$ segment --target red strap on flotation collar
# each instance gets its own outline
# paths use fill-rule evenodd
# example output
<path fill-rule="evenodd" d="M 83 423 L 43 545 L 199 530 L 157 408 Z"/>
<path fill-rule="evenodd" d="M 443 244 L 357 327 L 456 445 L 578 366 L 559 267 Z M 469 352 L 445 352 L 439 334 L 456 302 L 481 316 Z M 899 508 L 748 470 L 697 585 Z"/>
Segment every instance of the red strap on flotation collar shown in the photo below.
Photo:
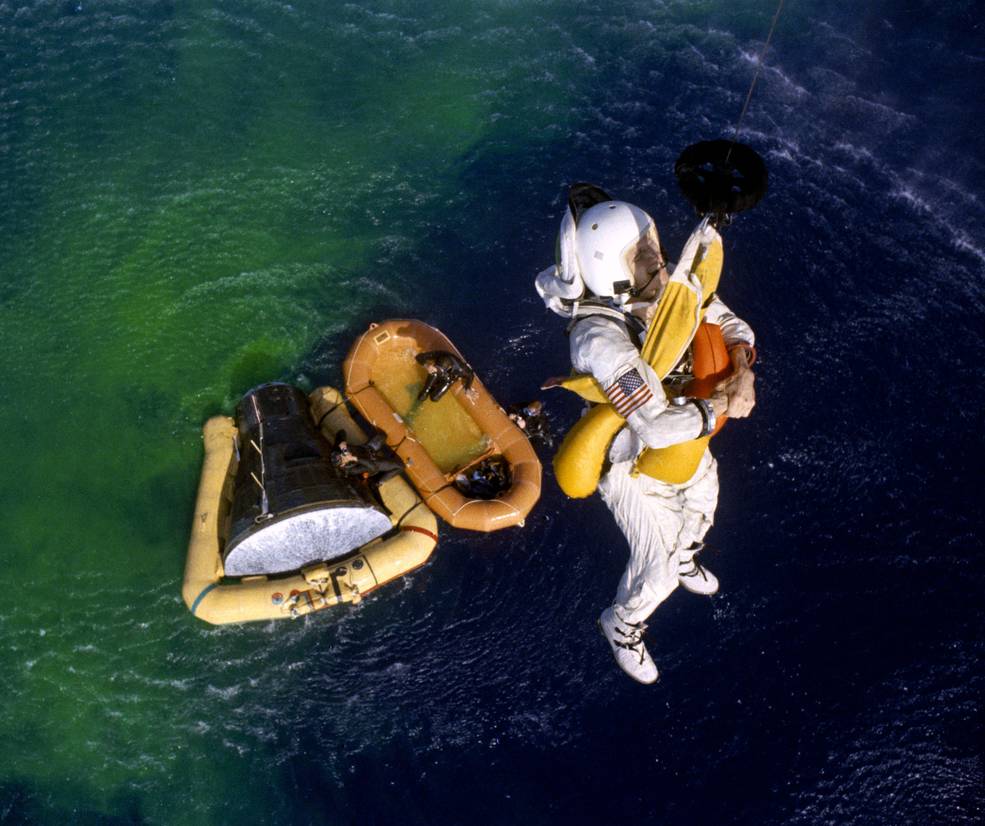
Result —
<path fill-rule="evenodd" d="M 434 533 L 428 530 L 417 526 L 407 525 L 400 528 L 403 531 L 414 531 L 425 535 L 437 542 L 439 537 Z"/>

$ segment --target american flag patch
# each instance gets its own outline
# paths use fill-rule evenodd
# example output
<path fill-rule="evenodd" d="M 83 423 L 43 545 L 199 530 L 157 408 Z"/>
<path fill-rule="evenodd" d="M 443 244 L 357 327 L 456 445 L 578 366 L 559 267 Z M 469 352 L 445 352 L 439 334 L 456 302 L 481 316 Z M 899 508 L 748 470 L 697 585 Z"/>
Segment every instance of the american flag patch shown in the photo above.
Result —
<path fill-rule="evenodd" d="M 652 398 L 652 392 L 635 367 L 621 375 L 605 392 L 618 414 L 625 418 L 635 411 Z"/>

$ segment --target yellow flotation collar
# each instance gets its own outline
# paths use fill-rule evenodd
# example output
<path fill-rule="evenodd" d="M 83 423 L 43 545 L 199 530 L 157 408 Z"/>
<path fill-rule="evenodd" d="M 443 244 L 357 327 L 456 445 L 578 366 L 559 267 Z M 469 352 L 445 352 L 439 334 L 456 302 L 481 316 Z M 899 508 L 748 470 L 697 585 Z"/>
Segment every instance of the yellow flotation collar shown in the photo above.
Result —
<path fill-rule="evenodd" d="M 723 263 L 723 250 L 721 237 L 705 218 L 686 242 L 680 261 L 659 299 L 641 351 L 641 357 L 653 368 L 661 382 L 684 355 L 704 317 L 707 302 L 717 289 Z M 571 498 L 582 498 L 591 495 L 597 488 L 611 441 L 625 423 L 625 419 L 616 412 L 593 377 L 581 375 L 566 380 L 559 384 L 596 404 L 567 433 L 554 459 L 555 474 L 560 487 Z M 636 465 L 640 471 L 665 481 L 680 483 L 690 478 L 707 444 L 707 436 L 673 447 L 681 450 L 644 451 Z M 681 478 L 689 466 L 691 472 Z"/>

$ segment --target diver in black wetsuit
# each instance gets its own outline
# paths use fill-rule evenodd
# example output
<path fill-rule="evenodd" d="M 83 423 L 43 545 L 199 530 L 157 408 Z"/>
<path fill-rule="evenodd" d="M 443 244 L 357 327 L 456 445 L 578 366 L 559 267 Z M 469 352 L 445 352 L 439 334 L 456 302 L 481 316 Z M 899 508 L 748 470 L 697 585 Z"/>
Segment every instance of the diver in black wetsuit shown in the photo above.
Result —
<path fill-rule="evenodd" d="M 509 467 L 505 460 L 502 456 L 493 456 L 475 465 L 467 472 L 458 473 L 454 481 L 455 487 L 462 493 L 471 498 L 490 500 L 498 497 L 510 488 L 512 479 Z"/>
<path fill-rule="evenodd" d="M 416 361 L 426 368 L 428 375 L 424 385 L 418 396 L 419 401 L 426 397 L 433 401 L 437 401 L 444 396 L 457 380 L 462 380 L 466 390 L 470 389 L 474 378 L 474 370 L 458 356 L 448 351 L 429 351 L 417 354 Z"/>
<path fill-rule="evenodd" d="M 384 434 L 378 433 L 363 445 L 348 445 L 345 430 L 340 430 L 336 435 L 334 448 L 331 454 L 331 463 L 346 476 L 362 477 L 378 485 L 392 478 L 403 470 L 403 464 L 395 454 L 386 446 Z"/>
<path fill-rule="evenodd" d="M 538 443 L 548 448 L 553 448 L 554 440 L 547 415 L 543 408 L 542 401 L 534 400 L 523 405 L 513 405 L 508 410 L 508 416 L 528 437 L 531 442 Z"/>

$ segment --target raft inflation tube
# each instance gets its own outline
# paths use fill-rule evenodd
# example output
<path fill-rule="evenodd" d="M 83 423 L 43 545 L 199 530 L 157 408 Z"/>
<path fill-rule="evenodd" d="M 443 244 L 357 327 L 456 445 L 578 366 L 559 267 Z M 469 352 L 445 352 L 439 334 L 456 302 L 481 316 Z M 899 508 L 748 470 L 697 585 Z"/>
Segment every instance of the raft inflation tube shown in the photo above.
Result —
<path fill-rule="evenodd" d="M 335 605 L 358 602 L 364 595 L 426 563 L 438 540 L 435 516 L 401 476 L 380 483 L 375 496 L 336 474 L 323 453 L 330 439 L 342 429 L 353 444 L 367 438 L 350 415 L 338 390 L 326 387 L 315 390 L 308 398 L 288 385 L 268 385 L 249 393 L 240 406 L 239 421 L 221 415 L 208 420 L 203 429 L 205 456 L 197 497 L 183 585 L 183 599 L 195 616 L 214 624 L 297 617 Z M 236 570 L 238 579 L 226 574 Z"/>
<path fill-rule="evenodd" d="M 476 376 L 469 387 L 459 380 L 437 401 L 419 397 L 428 372 L 416 359 L 417 354 L 443 351 L 463 360 L 461 355 L 441 332 L 416 320 L 391 320 L 371 326 L 354 344 L 343 365 L 346 394 L 365 419 L 385 433 L 388 443 L 404 462 L 407 475 L 432 511 L 452 526 L 486 533 L 522 523 L 540 496 L 542 467 L 525 434 L 513 423 Z M 509 467 L 510 485 L 504 493 L 491 499 L 468 498 L 454 486 L 455 477 L 491 457 L 501 457 Z"/>

